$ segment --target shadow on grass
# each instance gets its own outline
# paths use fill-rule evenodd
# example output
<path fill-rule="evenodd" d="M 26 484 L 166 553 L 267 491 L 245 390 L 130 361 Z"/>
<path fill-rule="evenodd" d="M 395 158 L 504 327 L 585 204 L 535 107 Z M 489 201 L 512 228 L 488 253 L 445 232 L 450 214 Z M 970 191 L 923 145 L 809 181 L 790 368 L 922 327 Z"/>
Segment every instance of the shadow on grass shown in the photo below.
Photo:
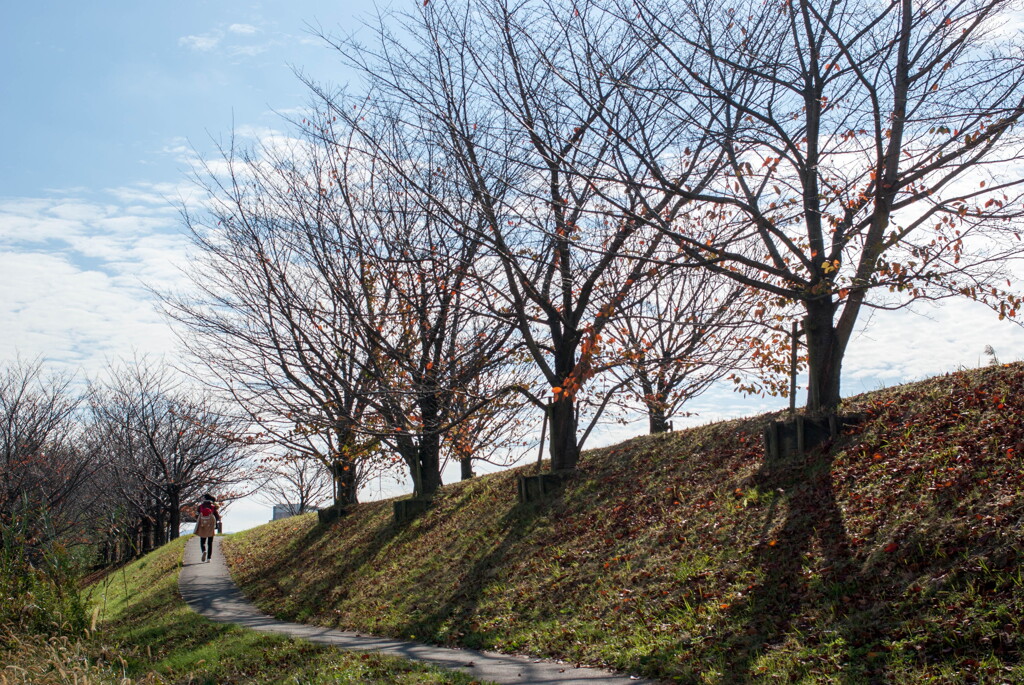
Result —
<path fill-rule="evenodd" d="M 564 505 L 561 494 L 541 502 L 514 505 L 500 520 L 500 528 L 505 532 L 499 540 L 490 544 L 489 550 L 475 561 L 449 595 L 434 611 L 405 626 L 404 631 L 424 635 L 438 635 L 444 625 L 461 626 L 472 626 L 484 595 L 490 585 L 495 579 L 491 571 L 505 566 L 511 549 L 530 535 L 531 529 L 536 521 Z M 459 645 L 475 649 L 493 646 L 495 637 L 503 631 L 474 630 L 466 634 L 457 636 Z"/>
<path fill-rule="evenodd" d="M 746 621 L 745 633 L 733 636 L 723 651 L 726 655 L 723 682 L 747 682 L 755 676 L 754 662 L 790 635 L 825 634 L 827 626 L 812 626 L 802 623 L 809 616 L 817 616 L 817 621 L 830 621 L 843 649 L 839 683 L 888 683 L 888 664 L 884 649 L 880 647 L 906 617 L 891 617 L 882 598 L 910 582 L 895 576 L 883 577 L 877 568 L 865 567 L 863 559 L 852 553 L 841 507 L 837 503 L 833 483 L 830 445 L 802 457 L 766 461 L 751 480 L 760 490 L 778 493 L 765 519 L 765 530 L 753 553 L 752 566 L 759 571 L 761 580 L 729 611 Z M 777 509 L 785 508 L 783 523 L 769 538 L 767 527 L 778 519 Z M 817 589 L 808 590 L 813 574 L 809 568 L 817 555 Z"/>
<path fill-rule="evenodd" d="M 359 542 L 347 546 L 347 554 L 324 557 L 320 547 L 334 544 L 339 530 L 355 519 L 342 518 L 327 524 L 317 524 L 285 544 L 280 554 L 271 562 L 261 567 L 259 577 L 250 580 L 246 585 L 251 583 L 257 595 L 265 595 L 260 586 L 273 588 L 272 602 L 265 598 L 258 604 L 278 619 L 303 621 L 309 618 L 313 606 L 303 600 L 302 596 L 295 597 L 299 602 L 293 606 L 275 599 L 287 600 L 290 596 L 288 589 L 282 586 L 280 579 L 287 578 L 308 568 L 316 567 L 330 571 L 322 575 L 313 587 L 307 589 L 305 593 L 321 598 L 346 586 L 345 579 L 349 578 L 374 561 L 392 540 L 406 531 L 407 526 L 397 524 L 390 518 L 370 531 L 357 533 Z M 252 592 L 245 592 L 243 587 L 243 593 L 252 600 Z M 325 568 L 325 561 L 331 565 Z"/>
<path fill-rule="evenodd" d="M 735 637 L 726 663 L 725 682 L 744 682 L 750 677 L 753 663 L 771 643 L 779 641 L 794 628 L 793 621 L 801 612 L 804 594 L 802 572 L 806 556 L 810 554 L 816 538 L 835 573 L 840 574 L 849 569 L 848 539 L 831 484 L 830 469 L 831 460 L 827 454 L 815 453 L 806 459 L 767 459 L 753 479 L 753 484 L 763 491 L 773 491 L 777 494 L 765 519 L 766 528 L 774 521 L 777 507 L 786 507 L 785 519 L 781 528 L 770 540 L 765 529 L 754 551 L 753 565 L 761 572 L 761 581 L 748 592 L 745 603 L 734 604 L 732 611 L 744 614 L 747 620 L 746 635 Z"/>

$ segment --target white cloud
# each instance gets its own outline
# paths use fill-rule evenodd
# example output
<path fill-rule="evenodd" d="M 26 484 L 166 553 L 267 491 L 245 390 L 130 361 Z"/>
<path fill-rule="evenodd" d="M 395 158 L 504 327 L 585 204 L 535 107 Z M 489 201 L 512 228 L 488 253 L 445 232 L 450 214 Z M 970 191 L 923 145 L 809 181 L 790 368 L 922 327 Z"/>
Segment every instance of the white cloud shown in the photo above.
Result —
<path fill-rule="evenodd" d="M 151 304 L 141 297 L 139 290 L 117 287 L 109 276 L 99 271 L 82 269 L 62 255 L 37 252 L 0 252 L 0 292 L 5 305 L 0 311 L 0 326 L 6 333 L 0 346 L 0 354 L 6 359 L 12 359 L 19 353 L 28 359 L 40 355 L 72 370 L 95 374 L 109 358 L 128 355 L 135 348 L 160 354 L 170 352 L 168 329 Z"/>
<path fill-rule="evenodd" d="M 96 197 L 20 198 L 0 202 L 0 318 L 0 359 L 43 357 L 72 370 L 95 374 L 110 358 L 129 356 L 134 349 L 159 355 L 171 352 L 174 340 L 146 286 L 162 289 L 180 287 L 183 279 L 177 267 L 185 263 L 187 242 L 181 232 L 176 214 L 157 190 L 170 191 L 174 187 L 140 186 L 112 190 Z"/>
<path fill-rule="evenodd" d="M 30 212 L 22 212 L 13 207 L 9 208 L 5 206 L 0 208 L 0 244 L 11 244 L 21 242 L 41 242 L 51 239 L 59 239 L 72 234 L 81 226 L 74 221 L 61 219 L 54 217 L 42 217 Z"/>
<path fill-rule="evenodd" d="M 265 43 L 267 44 L 242 46 L 233 46 L 227 51 L 231 56 L 252 57 L 263 53 L 270 49 L 273 43 Z"/>
<path fill-rule="evenodd" d="M 235 135 L 241 139 L 245 139 L 265 145 L 271 145 L 276 141 L 281 141 L 294 140 L 287 137 L 285 133 L 277 129 L 265 126 L 247 125 L 241 125 L 235 128 Z"/>
<path fill-rule="evenodd" d="M 231 33 L 242 35 L 253 35 L 260 32 L 260 28 L 249 24 L 236 23 L 229 25 L 227 30 Z"/>
<path fill-rule="evenodd" d="M 286 44 L 280 37 L 267 39 L 257 43 L 245 43 L 263 32 L 256 25 L 241 23 L 234 23 L 226 26 L 223 25 L 206 33 L 189 35 L 179 38 L 179 45 L 198 52 L 205 52 L 222 51 L 232 57 L 253 57 L 264 53 L 274 47 Z"/>
<path fill-rule="evenodd" d="M 119 203 L 123 205 L 134 203 L 132 209 L 138 212 L 146 212 L 149 205 L 149 211 L 160 212 L 175 211 L 174 205 L 182 193 L 183 187 L 170 183 L 141 183 L 131 187 L 109 188 L 104 191 L 115 199 Z"/>
<path fill-rule="evenodd" d="M 196 35 L 190 35 L 179 38 L 179 44 L 190 49 L 201 52 L 206 52 L 211 51 L 217 47 L 223 37 L 223 33 L 219 31 Z"/>
<path fill-rule="evenodd" d="M 86 203 L 75 200 L 72 200 L 53 205 L 49 210 L 49 214 L 60 219 L 64 219 L 76 222 L 86 222 L 102 218 L 105 214 L 105 209 L 94 204 Z"/>
<path fill-rule="evenodd" d="M 187 139 L 176 137 L 168 141 L 163 147 L 159 149 L 159 153 L 169 156 L 179 164 L 186 166 L 191 166 L 199 160 L 198 155 Z"/>
<path fill-rule="evenodd" d="M 917 380 L 963 368 L 972 368 L 988 363 L 984 351 L 987 344 L 993 347 L 1002 362 L 1024 360 L 1024 328 L 1009 321 L 999 321 L 997 314 L 981 304 L 964 299 L 951 299 L 939 305 L 920 304 L 915 312 L 882 312 L 873 317 L 869 325 L 862 326 L 851 341 L 844 365 L 845 394 L 851 394 L 889 385 Z"/>

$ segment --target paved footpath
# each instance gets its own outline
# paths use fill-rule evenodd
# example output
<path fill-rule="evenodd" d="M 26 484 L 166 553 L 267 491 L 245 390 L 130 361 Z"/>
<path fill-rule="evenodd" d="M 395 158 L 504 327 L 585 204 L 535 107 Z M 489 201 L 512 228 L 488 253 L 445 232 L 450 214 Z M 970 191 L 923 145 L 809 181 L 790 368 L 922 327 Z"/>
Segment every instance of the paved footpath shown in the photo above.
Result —
<path fill-rule="evenodd" d="M 210 562 L 202 563 L 198 538 L 192 537 L 185 546 L 183 567 L 179 575 L 179 587 L 182 596 L 191 608 L 212 621 L 236 624 L 262 632 L 283 634 L 316 643 L 334 645 L 345 649 L 377 652 L 466 672 L 475 678 L 496 683 L 582 685 L 601 683 L 612 685 L 634 685 L 638 683 L 653 685 L 656 681 L 644 680 L 594 668 L 575 667 L 570 664 L 535 660 L 530 658 L 464 649 L 443 648 L 416 642 L 376 637 L 311 625 L 285 622 L 263 614 L 245 598 L 231 579 L 220 548 L 220 538 L 215 538 L 215 554 Z"/>

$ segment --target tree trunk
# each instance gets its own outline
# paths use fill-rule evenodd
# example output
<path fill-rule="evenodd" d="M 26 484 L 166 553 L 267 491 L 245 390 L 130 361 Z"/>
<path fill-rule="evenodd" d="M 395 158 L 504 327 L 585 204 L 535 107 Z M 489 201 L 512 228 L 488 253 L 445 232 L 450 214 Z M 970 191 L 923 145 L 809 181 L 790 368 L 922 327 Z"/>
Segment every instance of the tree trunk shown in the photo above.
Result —
<path fill-rule="evenodd" d="M 563 397 L 550 405 L 549 449 L 552 471 L 571 471 L 577 468 L 579 453 L 576 438 L 577 429 L 575 407 L 572 399 Z"/>
<path fill-rule="evenodd" d="M 159 547 L 167 542 L 167 523 L 164 516 L 165 512 L 163 509 L 158 509 L 155 514 L 154 531 L 154 548 Z"/>
<path fill-rule="evenodd" d="M 833 305 L 829 299 L 823 302 L 811 301 L 805 303 L 807 314 L 804 320 L 804 326 L 808 359 L 808 393 L 806 410 L 812 415 L 828 413 L 836 409 L 840 401 L 841 366 L 845 350 L 845 343 L 837 333 L 833 321 Z"/>
<path fill-rule="evenodd" d="M 649 422 L 649 430 L 651 434 L 656 434 L 670 431 L 669 421 L 663 408 L 648 406 Z"/>
<path fill-rule="evenodd" d="M 150 515 L 146 515 L 142 517 L 139 550 L 141 554 L 145 554 L 152 550 L 152 537 L 151 533 L 152 525 Z"/>
<path fill-rule="evenodd" d="M 437 392 L 427 392 L 419 397 L 419 405 L 423 422 L 423 431 L 420 437 L 417 461 L 419 472 L 419 487 L 415 495 L 430 497 L 441 487 L 440 460 L 440 443 L 439 398 Z"/>
<path fill-rule="evenodd" d="M 356 465 L 350 461 L 344 460 L 338 460 L 333 462 L 332 469 L 335 482 L 335 504 L 346 505 L 353 505 L 357 503 L 357 490 Z"/>
<path fill-rule="evenodd" d="M 659 382 L 657 391 L 645 369 L 640 369 L 638 373 L 638 379 L 644 395 L 643 400 L 646 407 L 649 419 L 649 434 L 657 434 L 669 431 L 668 419 L 665 413 L 665 406 L 661 401 L 665 396 L 663 388 L 664 383 Z"/>
<path fill-rule="evenodd" d="M 358 491 L 357 474 L 357 464 L 351 455 L 356 453 L 356 434 L 346 426 L 342 426 L 335 429 L 335 434 L 337 441 L 337 458 L 331 463 L 331 470 L 334 481 L 334 504 L 345 506 L 357 504 Z"/>
<path fill-rule="evenodd" d="M 431 496 L 441 487 L 440 462 L 440 436 L 435 432 L 428 432 L 421 437 L 418 458 L 420 477 L 419 489 L 415 494 L 427 497 Z"/>
<path fill-rule="evenodd" d="M 173 490 L 170 493 L 169 522 L 168 520 L 169 532 L 169 539 L 174 540 L 179 537 L 181 524 L 181 507 L 180 492 Z"/>
<path fill-rule="evenodd" d="M 474 474 L 472 466 L 472 457 L 465 457 L 460 460 L 461 470 L 461 480 L 468 480 L 473 478 L 475 474 Z"/>

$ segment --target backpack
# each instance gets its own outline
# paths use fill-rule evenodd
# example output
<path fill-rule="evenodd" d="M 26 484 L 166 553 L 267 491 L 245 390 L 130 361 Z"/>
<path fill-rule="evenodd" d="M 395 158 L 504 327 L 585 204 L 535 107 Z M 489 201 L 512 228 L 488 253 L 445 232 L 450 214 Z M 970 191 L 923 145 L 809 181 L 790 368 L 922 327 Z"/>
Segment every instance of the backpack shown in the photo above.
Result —
<path fill-rule="evenodd" d="M 207 530 L 211 530 L 215 528 L 216 522 L 213 508 L 203 506 L 200 509 L 199 516 L 197 517 L 196 526 L 196 532 Z"/>

